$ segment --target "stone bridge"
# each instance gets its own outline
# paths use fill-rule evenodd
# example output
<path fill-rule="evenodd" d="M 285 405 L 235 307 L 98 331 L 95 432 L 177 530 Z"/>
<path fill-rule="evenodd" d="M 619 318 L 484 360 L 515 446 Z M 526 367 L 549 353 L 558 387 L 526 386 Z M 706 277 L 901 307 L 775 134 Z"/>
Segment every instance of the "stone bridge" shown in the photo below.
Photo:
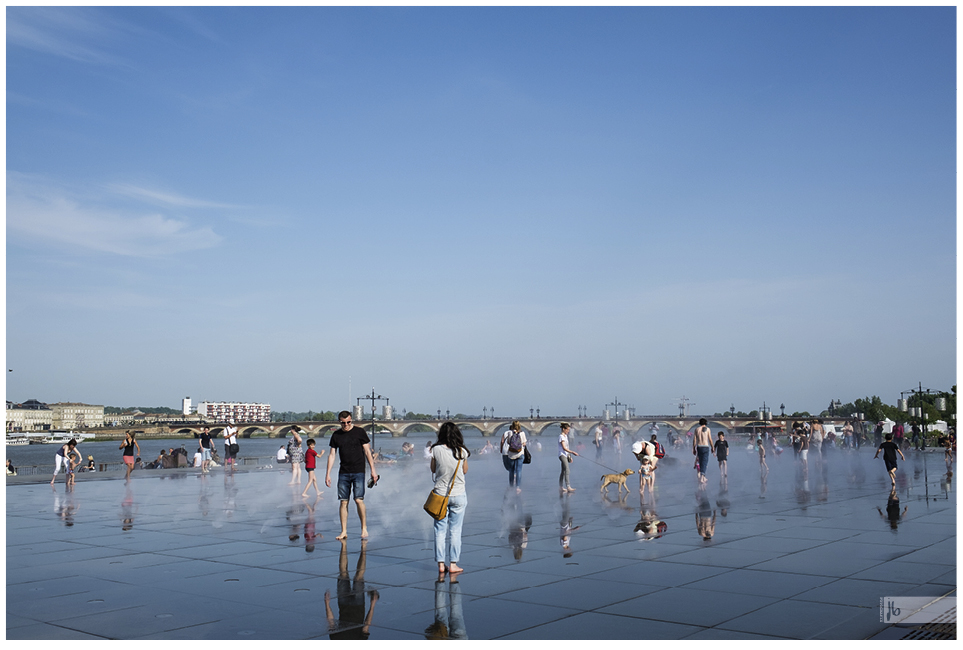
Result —
<path fill-rule="evenodd" d="M 549 427 L 556 427 L 563 422 L 568 422 L 577 436 L 591 436 L 597 425 L 603 425 L 603 431 L 610 432 L 617 425 L 631 438 L 639 437 L 640 432 L 648 438 L 648 429 L 653 423 L 658 424 L 662 439 L 670 428 L 680 433 L 688 431 L 698 425 L 699 417 L 706 417 L 710 427 L 716 430 L 723 428 L 730 432 L 762 425 L 759 420 L 719 418 L 704 416 L 691 416 L 683 418 L 668 416 L 637 416 L 629 420 L 607 420 L 588 418 L 517 418 L 527 435 L 541 436 Z M 236 423 L 241 438 L 266 436 L 270 438 L 286 438 L 295 424 L 302 429 L 305 437 L 323 438 L 330 435 L 341 427 L 337 421 L 307 421 L 303 422 L 270 422 Z M 417 426 L 426 427 L 436 434 L 445 420 L 378 420 L 374 421 L 355 421 L 355 426 L 362 426 L 371 436 L 373 423 L 378 434 L 389 434 L 393 437 L 406 437 Z M 475 428 L 485 437 L 500 436 L 514 419 L 452 419 L 463 430 Z M 171 424 L 168 432 L 179 436 L 188 435 L 199 437 L 204 425 L 194 424 L 183 426 Z M 780 418 L 766 423 L 770 427 L 786 427 L 793 420 Z M 840 427 L 846 422 L 845 418 L 823 418 L 824 423 L 830 423 Z M 220 437 L 225 425 L 208 425 L 211 433 Z"/>

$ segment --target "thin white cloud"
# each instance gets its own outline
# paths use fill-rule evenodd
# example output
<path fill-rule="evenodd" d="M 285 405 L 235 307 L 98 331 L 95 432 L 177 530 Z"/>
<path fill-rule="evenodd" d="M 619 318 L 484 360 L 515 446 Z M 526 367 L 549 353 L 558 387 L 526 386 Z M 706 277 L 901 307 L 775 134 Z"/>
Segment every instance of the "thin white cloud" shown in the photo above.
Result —
<path fill-rule="evenodd" d="M 78 193 L 43 178 L 10 172 L 7 177 L 7 232 L 9 239 L 85 252 L 100 252 L 127 256 L 158 257 L 213 247 L 223 239 L 208 226 L 196 226 L 181 217 L 107 204 L 101 198 Z"/>
<path fill-rule="evenodd" d="M 118 23 L 91 9 L 75 7 L 8 7 L 6 11 L 7 27 L 6 33 L 8 46 L 20 47 L 85 63 L 116 65 L 123 62 L 107 53 L 104 48 L 118 33 Z"/>
<path fill-rule="evenodd" d="M 168 206 L 190 208 L 237 209 L 241 206 L 209 201 L 181 195 L 174 193 L 161 191 L 129 184 L 108 184 L 107 189 L 122 195 Z"/>

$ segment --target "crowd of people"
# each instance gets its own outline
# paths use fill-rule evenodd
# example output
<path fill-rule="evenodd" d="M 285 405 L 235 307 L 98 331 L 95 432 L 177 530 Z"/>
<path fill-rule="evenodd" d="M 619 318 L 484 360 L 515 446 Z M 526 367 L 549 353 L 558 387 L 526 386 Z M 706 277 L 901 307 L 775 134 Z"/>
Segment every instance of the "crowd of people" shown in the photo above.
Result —
<path fill-rule="evenodd" d="M 364 429 L 353 425 L 351 413 L 343 410 L 338 416 L 340 428 L 329 437 L 327 449 L 320 449 L 314 438 L 303 439 L 303 432 L 297 425 L 292 428 L 290 440 L 277 451 L 277 461 L 291 465 L 291 485 L 302 485 L 302 467 L 309 480 L 301 495 L 305 499 L 313 486 L 316 500 L 322 495 L 317 476 L 322 467 L 321 459 L 326 455 L 324 486 L 331 488 L 334 463 L 340 464 L 337 479 L 340 531 L 336 539 L 343 541 L 348 537 L 349 503 L 354 500 L 362 540 L 368 539 L 365 493 L 378 484 L 377 464 L 413 457 L 414 445 L 405 441 L 400 455 L 390 457 L 372 451 L 370 439 Z M 461 574 L 461 534 L 469 501 L 466 480 L 471 453 L 457 424 L 449 421 L 441 425 L 436 440 L 427 442 L 424 455 L 433 478 L 432 492 L 447 499 L 447 512 L 434 521 L 434 555 L 440 576 Z M 806 474 L 811 459 L 821 461 L 834 450 L 846 449 L 857 450 L 870 439 L 861 428 L 848 421 L 838 433 L 833 426 L 818 419 L 793 422 L 783 441 L 792 449 L 796 466 Z M 714 441 L 705 417 L 691 431 L 673 436 L 673 445 L 684 439 L 691 447 L 700 506 L 696 513 L 697 531 L 707 540 L 712 538 L 716 517 L 705 492 L 710 457 L 715 456 L 723 485 L 728 475 L 729 442 L 724 432 L 718 432 Z M 121 445 L 128 479 L 133 468 L 162 469 L 177 467 L 200 467 L 205 473 L 222 464 L 209 430 L 205 427 L 197 450 L 189 461 L 186 447 L 163 449 L 155 460 L 144 466 L 135 434 L 129 431 Z M 521 495 L 524 464 L 531 463 L 530 445 L 537 450 L 542 448 L 537 438 L 530 439 L 518 421 L 513 421 L 496 446 L 491 439 L 475 452 L 479 455 L 500 454 L 508 476 L 509 493 Z M 639 463 L 639 492 L 644 504 L 647 492 L 654 502 L 655 480 L 660 461 L 666 457 L 666 450 L 658 439 L 658 424 L 649 427 L 649 440 L 640 439 L 631 444 L 631 452 Z M 884 433 L 882 422 L 871 431 L 877 459 L 882 453 L 885 468 L 895 491 L 898 459 L 904 459 L 905 438 L 903 426 L 895 425 L 892 432 Z M 562 422 L 556 444 L 560 467 L 558 486 L 562 498 L 576 491 L 572 484 L 572 463 L 586 451 L 582 440 L 572 445 L 570 424 Z M 58 448 L 52 485 L 62 469 L 70 486 L 83 460 L 74 439 Z M 775 430 L 767 430 L 748 446 L 757 450 L 763 484 L 769 469 L 767 459 L 784 453 Z M 605 433 L 601 424 L 593 430 L 590 442 L 596 446 L 595 462 L 600 465 L 603 447 L 610 447 L 621 462 L 623 433 L 618 425 Z M 520 555 L 532 520 L 519 510 L 509 526 L 513 549 Z M 235 423 L 229 422 L 221 435 L 224 441 L 224 465 L 230 470 L 238 452 Z M 644 511 L 637 531 L 645 539 L 659 538 L 666 528 L 651 511 L 648 522 Z M 955 432 L 951 429 L 938 438 L 950 473 L 955 452 Z M 563 552 L 570 553 L 570 535 L 577 527 L 563 517 L 560 536 Z M 92 456 L 83 470 L 95 471 Z M 914 434 L 911 444 L 923 446 Z M 17 472 L 8 460 L 8 474 Z"/>

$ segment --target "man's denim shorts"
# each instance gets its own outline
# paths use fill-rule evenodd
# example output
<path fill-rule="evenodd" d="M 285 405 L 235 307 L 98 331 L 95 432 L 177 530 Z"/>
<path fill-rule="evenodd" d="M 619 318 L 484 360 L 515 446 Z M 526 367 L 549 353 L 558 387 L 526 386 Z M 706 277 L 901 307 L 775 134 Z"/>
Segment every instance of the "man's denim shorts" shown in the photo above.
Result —
<path fill-rule="evenodd" d="M 365 492 L 365 472 L 360 473 L 339 473 L 337 488 L 339 500 L 345 501 L 349 499 L 353 487 L 354 497 L 355 500 L 363 500 Z"/>

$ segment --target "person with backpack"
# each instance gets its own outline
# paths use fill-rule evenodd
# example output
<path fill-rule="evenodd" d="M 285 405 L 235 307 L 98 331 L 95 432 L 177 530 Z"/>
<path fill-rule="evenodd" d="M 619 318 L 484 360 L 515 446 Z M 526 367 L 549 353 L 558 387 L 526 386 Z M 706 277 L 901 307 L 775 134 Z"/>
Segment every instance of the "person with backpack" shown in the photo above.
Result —
<path fill-rule="evenodd" d="M 654 448 L 654 456 L 659 459 L 664 458 L 666 454 L 665 449 L 657 440 L 657 434 L 653 433 L 650 439 L 650 443 Z"/>
<path fill-rule="evenodd" d="M 500 444 L 504 467 L 509 471 L 509 485 L 516 487 L 516 492 L 521 493 L 521 472 L 524 459 L 524 453 L 527 442 L 525 434 L 521 429 L 520 423 L 516 420 L 511 423 L 510 428 L 503 434 Z"/>

